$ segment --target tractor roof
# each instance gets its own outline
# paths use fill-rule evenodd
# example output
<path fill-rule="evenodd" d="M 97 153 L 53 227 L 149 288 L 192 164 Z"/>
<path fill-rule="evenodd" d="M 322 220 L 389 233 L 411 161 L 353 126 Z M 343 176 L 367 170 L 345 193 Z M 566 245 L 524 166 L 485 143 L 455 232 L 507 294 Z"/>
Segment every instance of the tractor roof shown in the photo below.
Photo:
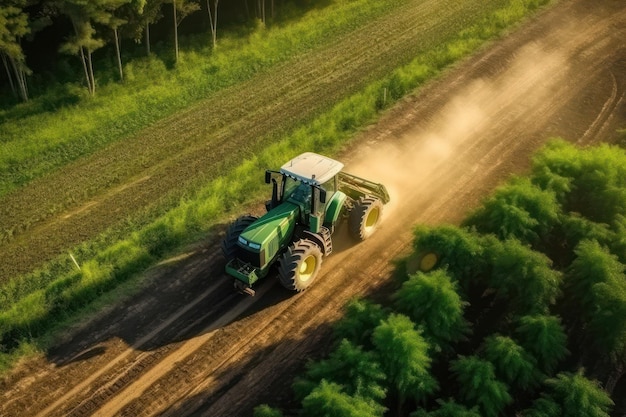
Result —
<path fill-rule="evenodd" d="M 306 183 L 314 185 L 320 185 L 329 180 L 342 170 L 344 165 L 336 160 L 311 152 L 306 152 L 294 158 L 282 166 L 280 171 L 285 174 Z"/>

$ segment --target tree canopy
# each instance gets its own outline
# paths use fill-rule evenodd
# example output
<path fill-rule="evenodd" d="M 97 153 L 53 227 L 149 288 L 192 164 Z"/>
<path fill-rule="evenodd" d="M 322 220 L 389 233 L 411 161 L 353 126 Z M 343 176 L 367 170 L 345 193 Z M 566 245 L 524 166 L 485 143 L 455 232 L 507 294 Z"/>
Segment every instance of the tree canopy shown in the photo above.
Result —
<path fill-rule="evenodd" d="M 418 401 L 423 400 L 437 389 L 437 383 L 429 373 L 431 361 L 428 351 L 429 345 L 422 336 L 420 331 L 415 329 L 414 323 L 406 316 L 399 314 L 391 314 L 388 318 L 379 324 L 374 330 L 372 338 L 376 351 L 379 355 L 381 364 L 391 386 L 402 402 L 406 398 L 410 397 Z"/>
<path fill-rule="evenodd" d="M 187 26 L 185 33 L 210 32 L 205 43 L 215 49 L 217 42 L 218 27 L 225 18 L 230 25 L 251 25 L 259 18 L 264 26 L 276 17 L 275 10 L 290 9 L 281 1 L 281 7 L 276 7 L 273 0 L 270 5 L 271 13 L 266 14 L 265 0 L 239 0 L 235 2 L 220 2 L 215 0 L 113 0 L 5 0 L 0 7 L 0 55 L 6 76 L 0 77 L 0 89 L 5 84 L 11 89 L 14 95 L 24 101 L 29 99 L 30 65 L 38 76 L 45 74 L 48 81 L 69 72 L 74 72 L 72 63 L 58 56 L 56 52 L 77 57 L 76 61 L 84 77 L 83 82 L 91 96 L 95 94 L 98 81 L 98 67 L 107 67 L 107 60 L 101 57 L 94 61 L 94 54 L 101 48 L 115 53 L 115 69 L 119 75 L 119 81 L 124 82 L 123 40 L 130 40 L 134 43 L 144 43 L 147 54 L 151 54 L 151 28 L 158 28 L 159 39 L 167 38 L 168 43 L 172 43 L 175 61 L 179 60 L 179 30 L 193 13 L 203 10 L 207 13 Z M 39 36 L 38 32 L 45 26 L 49 26 L 45 35 Z M 39 62 L 45 60 L 45 69 Z M 138 57 L 134 49 L 131 56 Z M 45 90 L 45 86 L 39 85 L 40 90 Z M 31 66 L 30 61 L 35 62 L 35 67 Z M 129 49 L 130 41 L 124 48 Z M 36 79 L 41 84 L 39 77 L 31 77 Z"/>
<path fill-rule="evenodd" d="M 409 277 L 395 295 L 395 305 L 397 310 L 407 315 L 416 323 L 420 323 L 425 338 L 433 345 L 441 349 L 449 347 L 450 343 L 461 340 L 469 331 L 469 327 L 464 317 L 464 308 L 468 303 L 462 300 L 457 290 L 457 282 L 452 282 L 445 270 L 437 270 L 430 274 L 419 272 Z"/>
<path fill-rule="evenodd" d="M 456 377 L 460 391 L 461 398 L 468 404 L 474 404 L 478 406 L 483 416 L 490 417 L 497 416 L 512 400 L 507 386 L 496 378 L 494 365 L 490 362 L 474 356 L 468 357 L 461 357 L 451 363 L 450 367 Z"/>

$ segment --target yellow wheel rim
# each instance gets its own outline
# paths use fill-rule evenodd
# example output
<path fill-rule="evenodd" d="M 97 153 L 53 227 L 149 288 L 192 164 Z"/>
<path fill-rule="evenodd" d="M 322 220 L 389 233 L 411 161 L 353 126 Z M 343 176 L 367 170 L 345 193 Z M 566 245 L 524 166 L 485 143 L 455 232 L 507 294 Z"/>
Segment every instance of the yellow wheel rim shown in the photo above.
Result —
<path fill-rule="evenodd" d="M 433 253 L 428 253 L 424 255 L 420 261 L 419 265 L 419 269 L 424 272 L 430 271 L 430 270 L 434 268 L 438 260 L 437 254 Z"/>
<path fill-rule="evenodd" d="M 380 214 L 380 210 L 376 207 L 375 206 L 368 214 L 364 224 L 366 229 L 369 229 L 375 226 L 378 222 L 378 221 Z"/>
<path fill-rule="evenodd" d="M 305 282 L 312 278 L 316 268 L 317 263 L 317 259 L 312 255 L 308 255 L 301 263 L 299 269 L 299 274 L 300 280 Z"/>

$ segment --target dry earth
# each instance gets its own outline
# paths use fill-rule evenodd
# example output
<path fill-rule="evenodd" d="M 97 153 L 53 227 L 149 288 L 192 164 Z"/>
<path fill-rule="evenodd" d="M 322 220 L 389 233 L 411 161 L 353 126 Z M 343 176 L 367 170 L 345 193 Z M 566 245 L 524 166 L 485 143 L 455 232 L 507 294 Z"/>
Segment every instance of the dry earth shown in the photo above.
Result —
<path fill-rule="evenodd" d="M 328 349 L 331 324 L 341 316 L 341 308 L 350 297 L 384 292 L 393 267 L 391 262 L 407 252 L 411 241 L 410 225 L 420 223 L 435 224 L 458 222 L 479 200 L 511 174 L 525 171 L 532 153 L 548 138 L 557 135 L 582 145 L 616 140 L 615 129 L 626 126 L 626 3 L 620 0 L 565 0 L 474 57 L 461 64 L 387 113 L 380 122 L 361 134 L 352 150 L 346 153 L 347 171 L 387 183 L 393 199 L 386 211 L 383 225 L 373 238 L 353 247 L 340 238 L 335 253 L 324 261 L 323 274 L 309 290 L 297 296 L 288 295 L 271 276 L 257 288 L 257 297 L 249 298 L 233 293 L 215 242 L 201 243 L 150 271 L 151 283 L 142 293 L 76 329 L 46 357 L 26 364 L 0 384 L 0 416 L 19 416 L 249 416 L 253 407 L 262 402 L 295 408 L 290 398 L 291 378 L 301 370 L 307 358 Z M 626 384 L 622 380 L 614 397 L 626 397 Z"/>

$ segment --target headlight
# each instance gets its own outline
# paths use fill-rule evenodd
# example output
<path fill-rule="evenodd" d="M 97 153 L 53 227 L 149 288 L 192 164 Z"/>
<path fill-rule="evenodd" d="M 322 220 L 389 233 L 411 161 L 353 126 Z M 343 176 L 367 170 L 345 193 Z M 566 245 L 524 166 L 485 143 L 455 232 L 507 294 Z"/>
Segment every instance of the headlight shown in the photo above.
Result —
<path fill-rule="evenodd" d="M 248 246 L 256 250 L 259 250 L 261 247 L 261 245 L 256 243 L 250 242 L 249 241 Z"/>
<path fill-rule="evenodd" d="M 238 238 L 239 243 L 242 243 L 244 245 L 248 245 L 248 241 L 243 238 L 240 235 Z"/>

